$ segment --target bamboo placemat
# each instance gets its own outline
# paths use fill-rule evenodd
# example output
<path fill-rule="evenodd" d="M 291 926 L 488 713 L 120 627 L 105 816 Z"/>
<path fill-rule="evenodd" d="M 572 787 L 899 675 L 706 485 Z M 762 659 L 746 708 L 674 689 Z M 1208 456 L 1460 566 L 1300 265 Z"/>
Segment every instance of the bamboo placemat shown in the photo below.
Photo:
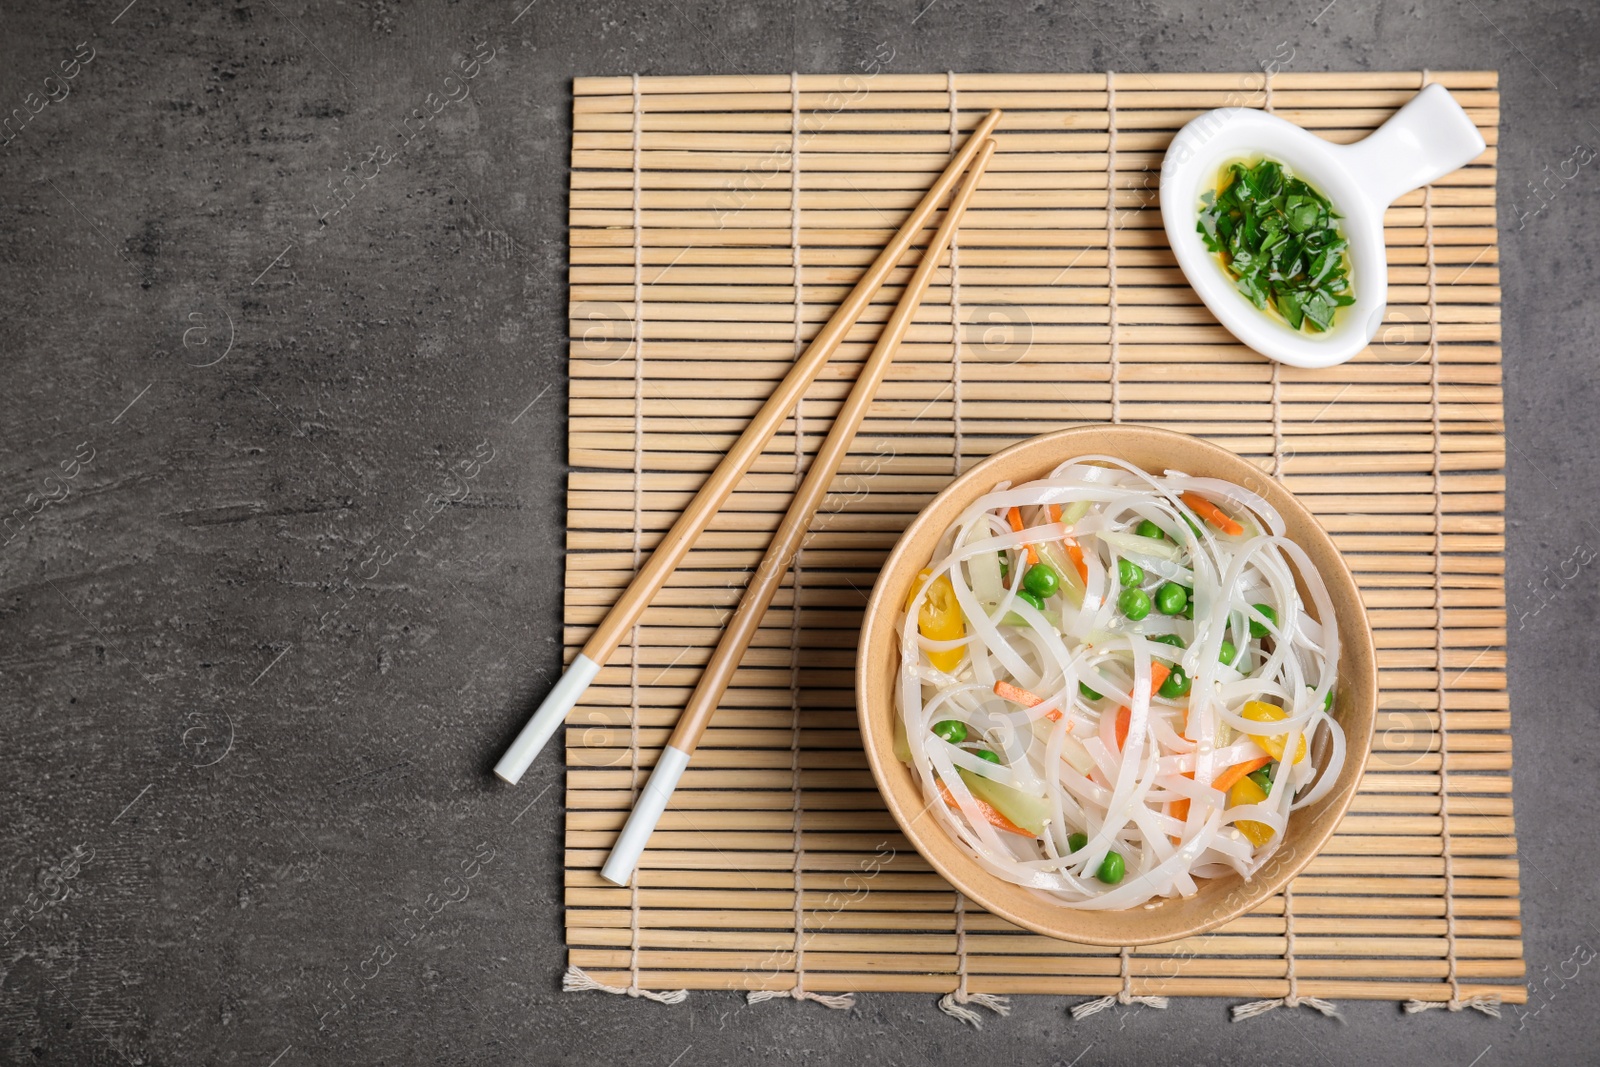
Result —
<path fill-rule="evenodd" d="M 644 856 L 635 888 L 609 887 L 597 871 L 763 547 L 915 261 L 899 271 L 576 711 L 567 738 L 566 916 L 571 986 L 628 992 L 728 987 L 783 997 L 879 990 L 944 992 L 947 1011 L 1007 993 L 1265 998 L 1390 998 L 1455 1008 L 1524 1000 L 1504 643 L 1503 462 L 1495 196 L 1498 97 L 1495 73 L 900 75 L 866 64 L 862 75 L 577 79 L 571 189 L 570 494 L 564 641 L 569 659 L 723 451 L 980 116 L 992 106 L 1006 109 L 991 170 L 808 542 Z M 1128 952 L 1069 945 L 1023 932 L 965 902 L 907 846 L 881 805 L 856 734 L 852 674 L 859 617 L 880 562 L 909 518 L 957 472 L 1024 437 L 1082 421 L 1148 422 L 1204 436 L 1255 460 L 1315 510 L 1357 572 L 1376 631 L 1384 705 L 1362 789 L 1338 836 L 1286 893 L 1208 937 Z M 1355 362 L 1316 373 L 1274 365 L 1232 341 L 1184 283 L 1165 242 L 1156 201 L 1159 163 L 1173 131 L 1204 108 L 1263 106 L 1338 143 L 1365 136 L 1430 79 L 1451 88 L 1491 146 L 1474 164 L 1396 203 L 1385 220 L 1392 273 L 1388 325 Z"/>

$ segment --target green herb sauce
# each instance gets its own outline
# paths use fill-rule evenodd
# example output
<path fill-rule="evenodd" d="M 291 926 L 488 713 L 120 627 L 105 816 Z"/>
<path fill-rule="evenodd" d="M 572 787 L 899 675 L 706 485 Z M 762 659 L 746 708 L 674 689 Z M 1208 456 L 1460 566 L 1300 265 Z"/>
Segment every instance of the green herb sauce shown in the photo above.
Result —
<path fill-rule="evenodd" d="M 1337 310 L 1355 303 L 1349 280 L 1348 243 L 1337 222 L 1340 218 L 1326 197 L 1275 160 L 1263 158 L 1254 162 L 1232 162 L 1220 170 L 1216 189 L 1202 194 L 1197 230 L 1241 293 L 1257 307 L 1279 317 L 1293 329 L 1316 333 L 1331 329 Z"/>

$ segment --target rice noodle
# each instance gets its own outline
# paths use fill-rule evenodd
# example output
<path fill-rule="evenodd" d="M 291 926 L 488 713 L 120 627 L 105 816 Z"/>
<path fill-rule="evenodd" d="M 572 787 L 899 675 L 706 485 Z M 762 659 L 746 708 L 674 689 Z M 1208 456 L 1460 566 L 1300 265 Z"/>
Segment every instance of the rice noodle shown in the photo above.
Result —
<path fill-rule="evenodd" d="M 1249 879 L 1280 847 L 1291 811 L 1322 799 L 1339 775 L 1347 751 L 1343 731 L 1325 707 L 1340 654 L 1331 598 L 1305 552 L 1285 537 L 1282 517 L 1261 497 L 1233 483 L 1170 471 L 1158 477 L 1109 457 L 1085 456 L 1065 462 L 1048 477 L 1019 485 L 1002 484 L 970 505 L 946 531 L 900 625 L 902 666 L 895 696 L 913 767 L 934 816 L 993 874 L 1079 909 L 1117 909 L 1197 892 L 1196 880 L 1233 871 Z M 1119 564 L 1124 559 L 1144 571 L 1140 585 L 1151 597 L 1167 581 L 1188 588 L 1193 619 L 1154 611 L 1134 622 L 1119 607 Z M 1257 802 L 1235 801 L 1211 782 L 1233 765 L 1272 757 L 1261 737 L 1283 741 L 1267 796 Z M 948 577 L 966 632 L 957 640 L 931 641 L 918 628 L 930 585 Z M 1037 838 L 991 824 L 988 797 L 1000 785 L 1027 795 L 1033 813 L 1046 812 Z M 1062 580 L 1040 609 L 1021 595 L 1030 545 Z M 1244 527 L 1231 536 L 1214 529 L 1181 500 L 1183 493 L 1199 493 Z M 1193 683 L 1185 695 L 1153 693 L 1157 665 L 1181 666 Z M 1315 737 L 1330 756 L 1320 769 L 1290 756 Z M 1253 640 L 1249 628 L 1261 603 L 1276 613 L 1265 638 Z M 1241 713 L 1254 700 L 1282 710 L 1270 727 Z M 1108 883 L 1096 876 L 1113 850 L 1120 855 L 1126 874 Z M 1042 698 L 1031 708 L 997 695 L 997 682 Z M 957 650 L 962 658 L 950 672 L 935 668 L 928 655 Z M 933 729 L 951 719 L 967 734 L 954 744 Z M 1247 821 L 1271 830 L 1259 847 L 1237 824 Z M 1085 578 L 1068 558 L 1067 537 L 1081 549 Z M 1148 519 L 1168 535 L 1162 540 L 1135 532 Z M 1020 508 L 1024 529 L 1013 530 L 1006 516 Z M 1235 664 L 1221 663 L 1225 642 L 1235 650 Z M 1297 577 L 1309 594 L 1312 611 L 1299 599 Z M 1120 710 L 1126 708 L 1125 739 L 1117 737 Z M 1069 839 L 1077 833 L 1088 841 L 1074 852 Z M 1171 634 L 1183 648 L 1155 640 Z"/>

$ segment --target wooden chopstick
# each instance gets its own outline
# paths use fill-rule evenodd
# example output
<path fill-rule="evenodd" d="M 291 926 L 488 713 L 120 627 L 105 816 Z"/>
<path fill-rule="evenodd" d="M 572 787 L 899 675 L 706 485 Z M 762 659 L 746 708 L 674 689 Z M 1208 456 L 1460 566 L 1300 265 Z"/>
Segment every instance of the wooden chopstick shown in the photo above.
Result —
<path fill-rule="evenodd" d="M 852 326 L 972 161 L 1002 115 L 994 109 L 977 126 L 964 144 L 737 439 L 549 693 L 494 769 L 501 779 L 516 784 L 663 585 L 745 473 L 751 467 Z"/>
<path fill-rule="evenodd" d="M 927 289 L 994 152 L 996 142 L 986 139 L 980 146 L 963 183 L 954 196 L 942 222 L 835 419 L 699 681 L 603 869 L 604 879 L 625 886 L 674 788 L 806 536 L 816 512 L 824 500 Z"/>

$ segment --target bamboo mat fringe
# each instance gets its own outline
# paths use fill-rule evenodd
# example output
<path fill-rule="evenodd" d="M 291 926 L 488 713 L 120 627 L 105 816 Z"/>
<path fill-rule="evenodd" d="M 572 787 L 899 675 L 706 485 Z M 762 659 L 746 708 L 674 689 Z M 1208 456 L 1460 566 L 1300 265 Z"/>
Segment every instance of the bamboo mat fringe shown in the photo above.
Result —
<path fill-rule="evenodd" d="M 1133 987 L 1130 968 L 1131 950 L 1123 946 L 1119 955 L 1123 987 L 1117 993 L 1072 1006 L 1069 1011 L 1074 1021 L 1090 1017 L 1114 1006 L 1140 1005 L 1160 1010 L 1167 1009 L 1170 999 L 1162 995 L 1137 995 L 1132 992 Z"/>
<path fill-rule="evenodd" d="M 1000 995 L 958 992 L 947 994 L 937 1002 L 940 1010 L 946 1014 L 979 1030 L 982 1030 L 981 1015 L 965 1005 L 977 1004 L 1001 1016 L 1008 1016 L 1011 1011 L 1009 998 Z"/>
<path fill-rule="evenodd" d="M 1475 994 L 1465 998 L 1453 997 L 1447 1001 L 1439 1001 L 1407 1000 L 1404 1004 L 1404 1011 L 1408 1014 L 1415 1014 L 1442 1008 L 1456 1013 L 1469 1008 L 1497 1019 L 1501 1017 L 1501 997 L 1493 994 Z"/>
<path fill-rule="evenodd" d="M 672 1005 L 683 1003 L 687 998 L 689 992 L 685 989 L 662 992 L 641 989 L 637 985 L 621 986 L 606 985 L 595 980 L 577 966 L 569 964 L 563 976 L 562 988 L 564 992 L 600 991 L 612 994 L 645 999 L 658 1003 Z"/>
<path fill-rule="evenodd" d="M 610 887 L 595 872 L 814 450 L 915 262 L 909 254 L 723 511 L 593 685 L 567 733 L 567 991 L 599 991 L 676 1005 L 693 989 L 745 989 L 747 1003 L 800 999 L 847 1011 L 861 992 L 924 992 L 963 1026 L 1010 1013 L 1012 993 L 1092 996 L 1068 1007 L 1074 1020 L 1126 1006 L 1166 1007 L 1171 995 L 1283 994 L 1232 1005 L 1235 1022 L 1302 1005 L 1336 1020 L 1340 998 L 1397 999 L 1409 1014 L 1437 1008 L 1490 1014 L 1525 999 L 1505 682 L 1504 455 L 1495 192 L 1499 92 L 1493 72 L 1012 75 L 891 73 L 880 64 L 859 75 L 577 79 L 572 160 L 570 474 L 565 642 L 569 654 L 934 174 L 988 107 L 1006 108 L 994 164 L 853 450 L 631 884 Z M 1360 795 L 1333 843 L 1293 884 L 1251 914 L 1195 941 L 1117 950 L 1046 942 L 984 912 L 929 870 L 888 821 L 861 754 L 853 707 L 854 632 L 879 562 L 906 521 L 954 474 L 1024 436 L 1093 420 L 1153 422 L 1207 437 L 1248 457 L 1313 507 L 1356 571 L 1377 635 L 1384 706 Z M 1390 308 L 1380 336 L 1351 364 L 1311 372 L 1264 361 L 1224 334 L 1185 285 L 1167 248 L 1153 183 L 1170 132 L 1208 107 L 1262 106 L 1341 144 L 1360 138 L 1429 81 L 1447 84 L 1492 146 L 1479 160 L 1389 210 Z"/>
<path fill-rule="evenodd" d="M 855 1006 L 855 994 L 851 992 L 836 995 L 815 993 L 797 986 L 790 989 L 774 991 L 759 990 L 750 992 L 747 996 L 747 1003 L 753 1005 L 776 999 L 791 998 L 797 1001 L 811 1001 L 834 1010 L 849 1010 Z"/>

